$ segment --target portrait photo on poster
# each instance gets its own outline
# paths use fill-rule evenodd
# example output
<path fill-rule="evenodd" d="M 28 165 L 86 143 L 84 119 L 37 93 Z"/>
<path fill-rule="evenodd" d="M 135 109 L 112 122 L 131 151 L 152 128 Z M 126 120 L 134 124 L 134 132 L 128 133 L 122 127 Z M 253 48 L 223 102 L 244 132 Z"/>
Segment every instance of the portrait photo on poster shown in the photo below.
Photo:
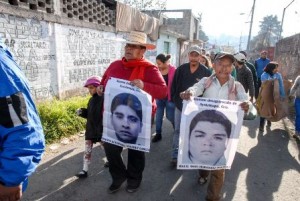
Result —
<path fill-rule="evenodd" d="M 123 82 L 123 80 L 116 79 L 111 83 L 107 83 L 107 88 L 105 93 L 104 114 L 104 120 L 103 124 L 104 126 L 104 130 L 102 139 L 107 142 L 115 144 L 120 146 L 143 151 L 149 151 L 150 146 L 151 124 L 151 104 L 146 103 L 149 102 L 149 98 L 146 93 L 141 93 L 141 90 L 137 90 L 135 86 L 127 85 L 128 81 Z M 149 106 L 150 108 L 150 114 L 149 111 Z"/>
<path fill-rule="evenodd" d="M 233 160 L 237 144 L 239 132 L 241 124 L 238 120 L 238 114 L 237 110 L 231 110 L 232 107 L 226 107 L 218 105 L 210 107 L 200 107 L 201 103 L 196 109 L 194 105 L 189 108 L 194 108 L 192 112 L 188 113 L 183 113 L 182 124 L 180 135 L 179 160 L 179 168 L 185 169 L 196 169 L 200 168 L 207 169 L 217 169 L 230 168 L 232 160 Z M 231 102 L 227 103 L 231 105 Z"/>

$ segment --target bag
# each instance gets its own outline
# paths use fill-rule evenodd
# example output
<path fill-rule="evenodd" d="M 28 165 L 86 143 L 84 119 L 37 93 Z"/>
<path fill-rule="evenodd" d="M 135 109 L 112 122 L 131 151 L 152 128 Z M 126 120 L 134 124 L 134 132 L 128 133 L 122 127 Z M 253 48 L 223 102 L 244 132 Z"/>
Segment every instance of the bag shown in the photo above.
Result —
<path fill-rule="evenodd" d="M 248 112 L 244 114 L 244 118 L 242 119 L 247 120 L 254 120 L 257 116 L 257 111 L 255 106 L 253 105 L 255 104 L 249 103 L 249 108 Z"/>
<path fill-rule="evenodd" d="M 279 87 L 279 83 L 277 79 L 273 80 L 268 80 L 263 82 L 260 91 L 259 95 L 257 99 L 256 103 L 258 114 L 262 117 L 263 117 L 272 122 L 275 122 L 280 120 L 288 115 L 288 108 L 287 97 L 283 100 L 281 100 L 280 96 Z"/>

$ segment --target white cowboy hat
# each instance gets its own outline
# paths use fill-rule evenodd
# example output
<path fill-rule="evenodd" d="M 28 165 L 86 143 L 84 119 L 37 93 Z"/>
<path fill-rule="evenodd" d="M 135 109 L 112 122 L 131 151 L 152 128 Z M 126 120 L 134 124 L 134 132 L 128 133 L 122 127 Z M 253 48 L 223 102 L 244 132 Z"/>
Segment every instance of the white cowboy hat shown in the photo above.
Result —
<path fill-rule="evenodd" d="M 149 43 L 147 43 L 147 35 L 144 33 L 143 32 L 131 31 L 129 35 L 128 40 L 125 42 L 128 44 L 140 45 L 146 47 L 146 49 L 152 50 L 156 48 L 157 47 L 153 44 Z"/>

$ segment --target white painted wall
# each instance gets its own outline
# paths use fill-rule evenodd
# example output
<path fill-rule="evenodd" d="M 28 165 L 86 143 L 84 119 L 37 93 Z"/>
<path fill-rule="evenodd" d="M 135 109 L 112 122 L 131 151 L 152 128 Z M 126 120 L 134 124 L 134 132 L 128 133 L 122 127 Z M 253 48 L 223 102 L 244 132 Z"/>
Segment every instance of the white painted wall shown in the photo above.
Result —
<path fill-rule="evenodd" d="M 51 99 L 55 96 L 62 98 L 80 94 L 87 91 L 83 87 L 84 82 L 89 76 L 96 75 L 102 76 L 104 72 L 111 62 L 122 57 L 124 50 L 124 41 L 120 40 L 126 37 L 128 33 L 117 33 L 100 31 L 87 28 L 83 28 L 42 21 L 32 18 L 17 17 L 9 14 L 0 13 L 0 33 L 1 41 L 5 43 L 11 50 L 17 62 L 23 70 L 29 81 L 31 90 L 34 97 L 37 100 Z M 145 57 L 155 63 L 156 51 L 148 51 Z"/>
<path fill-rule="evenodd" d="M 178 67 L 179 62 L 178 53 L 179 43 L 177 42 L 177 38 L 171 36 L 166 34 L 160 33 L 160 36 L 158 40 L 157 41 L 157 55 L 161 53 L 165 53 L 164 50 L 164 42 L 170 42 L 170 48 L 171 60 L 171 64 L 177 67 Z"/>

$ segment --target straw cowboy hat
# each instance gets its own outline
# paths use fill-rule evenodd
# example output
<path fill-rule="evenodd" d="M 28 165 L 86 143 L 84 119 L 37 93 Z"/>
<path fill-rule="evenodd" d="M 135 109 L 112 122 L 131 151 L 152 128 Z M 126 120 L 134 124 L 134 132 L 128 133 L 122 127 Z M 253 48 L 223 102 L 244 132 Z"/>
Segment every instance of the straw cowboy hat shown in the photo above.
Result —
<path fill-rule="evenodd" d="M 152 50 L 156 48 L 157 47 L 153 44 L 149 43 L 147 43 L 147 35 L 144 33 L 143 32 L 131 31 L 129 35 L 128 40 L 125 42 L 128 44 L 140 45 L 146 47 L 146 49 Z"/>

